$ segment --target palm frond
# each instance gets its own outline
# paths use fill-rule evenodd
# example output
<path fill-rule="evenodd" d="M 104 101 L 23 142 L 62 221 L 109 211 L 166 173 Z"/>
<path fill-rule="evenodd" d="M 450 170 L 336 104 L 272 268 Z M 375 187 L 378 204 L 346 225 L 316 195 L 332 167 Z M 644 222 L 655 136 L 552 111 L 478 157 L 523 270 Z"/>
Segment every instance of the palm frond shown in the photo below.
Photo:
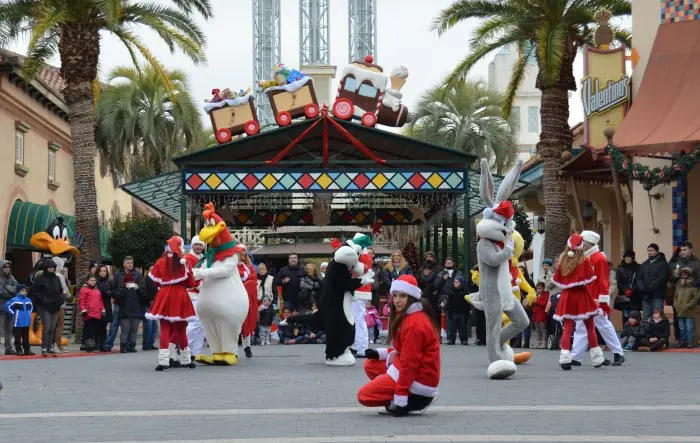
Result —
<path fill-rule="evenodd" d="M 519 57 L 514 63 L 510 79 L 505 91 L 503 99 L 501 115 L 503 118 L 508 119 L 511 114 L 513 101 L 521 85 L 527 71 L 528 65 L 528 61 L 535 51 L 536 46 L 531 44 L 528 48 L 523 42 L 519 42 L 518 45 Z"/>
<path fill-rule="evenodd" d="M 451 86 L 455 86 L 464 80 L 474 66 L 478 62 L 492 52 L 510 44 L 520 40 L 520 35 L 505 35 L 490 43 L 472 47 L 472 52 L 459 63 L 447 77 L 445 81 L 446 85 Z"/>
<path fill-rule="evenodd" d="M 561 70 L 561 64 L 564 57 L 567 34 L 566 30 L 561 24 L 552 24 L 548 22 L 542 25 L 538 30 L 536 38 L 537 57 L 539 64 L 539 74 L 545 85 L 552 85 L 558 80 Z"/>
<path fill-rule="evenodd" d="M 491 16 L 502 14 L 508 10 L 508 2 L 504 0 L 458 0 L 447 8 L 443 9 L 437 17 L 433 21 L 430 27 L 430 31 L 435 31 L 440 35 L 453 27 L 457 24 L 470 18 L 485 18 Z"/>

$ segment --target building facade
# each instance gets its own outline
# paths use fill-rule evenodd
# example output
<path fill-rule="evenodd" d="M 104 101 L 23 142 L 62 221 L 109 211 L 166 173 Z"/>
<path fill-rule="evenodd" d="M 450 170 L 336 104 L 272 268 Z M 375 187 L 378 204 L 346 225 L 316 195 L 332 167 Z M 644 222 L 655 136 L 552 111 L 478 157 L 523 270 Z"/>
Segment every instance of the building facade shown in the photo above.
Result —
<path fill-rule="evenodd" d="M 537 71 L 536 59 L 533 52 L 528 58 L 528 68 L 525 73 L 525 77 L 514 98 L 511 116 L 511 121 L 515 129 L 520 158 L 527 161 L 535 152 L 541 128 L 540 121 L 540 110 L 541 92 L 535 86 Z M 511 44 L 501 49 L 494 57 L 493 61 L 489 64 L 488 75 L 488 85 L 504 94 L 511 77 L 513 67 L 519 56 L 517 46 Z M 527 53 L 530 54 L 530 48 L 526 48 Z"/>
<path fill-rule="evenodd" d="M 73 233 L 74 195 L 74 180 L 70 131 L 67 119 L 68 110 L 61 94 L 63 81 L 57 68 L 47 67 L 32 82 L 25 82 L 20 75 L 23 57 L 5 50 L 0 50 L 0 147 L 0 152 L 4 152 L 4 161 L 0 162 L 0 256 L 13 260 L 16 274 L 21 277 L 27 274 L 39 256 L 29 245 L 29 238 L 36 232 L 43 231 L 56 216 L 66 216 L 69 234 Z M 109 220 L 114 216 L 131 212 L 131 197 L 116 187 L 113 177 L 100 174 L 98 157 L 95 172 L 102 241 Z"/>

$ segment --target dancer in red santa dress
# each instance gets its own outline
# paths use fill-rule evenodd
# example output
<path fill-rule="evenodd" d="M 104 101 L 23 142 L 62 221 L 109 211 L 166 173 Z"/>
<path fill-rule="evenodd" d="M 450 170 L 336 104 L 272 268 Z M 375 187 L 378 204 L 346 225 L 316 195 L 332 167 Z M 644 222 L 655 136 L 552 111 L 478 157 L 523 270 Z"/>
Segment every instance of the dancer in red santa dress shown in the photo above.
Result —
<path fill-rule="evenodd" d="M 595 328 L 594 317 L 601 314 L 598 304 L 587 286 L 596 280 L 595 271 L 589 260 L 584 256 L 583 243 L 583 236 L 574 233 L 568 240 L 566 249 L 559 258 L 556 271 L 551 281 L 562 289 L 554 316 L 554 320 L 563 321 L 563 333 L 561 339 L 561 351 L 559 363 L 563 370 L 570 370 L 572 358 L 571 353 L 571 338 L 575 322 L 582 319 L 586 330 L 591 359 L 594 367 L 601 367 L 604 362 L 603 352 L 598 344 Z"/>
<path fill-rule="evenodd" d="M 249 309 L 248 314 L 243 324 L 241 336 L 245 354 L 247 358 L 252 358 L 251 340 L 254 334 L 258 318 L 257 278 L 257 274 L 251 262 L 246 245 L 239 244 L 235 246 L 239 256 L 238 270 L 249 300 Z"/>
<path fill-rule="evenodd" d="M 159 371 L 170 368 L 169 342 L 179 346 L 181 367 L 194 368 L 195 364 L 191 359 L 191 354 L 186 333 L 187 323 L 197 317 L 187 289 L 195 287 L 195 281 L 191 270 L 186 264 L 183 238 L 174 235 L 167 242 L 166 252 L 156 262 L 149 276 L 160 288 L 153 304 L 146 314 L 146 318 L 150 320 L 159 320 L 161 330 L 160 335 L 158 364 L 154 370 Z"/>
<path fill-rule="evenodd" d="M 359 404 L 370 407 L 385 407 L 386 411 L 396 416 L 402 416 L 412 412 L 422 414 L 438 397 L 438 387 L 440 376 L 440 355 L 439 330 L 429 302 L 422 296 L 416 280 L 412 275 L 403 275 L 393 282 L 390 289 L 392 300 L 390 311 L 389 342 L 394 348 L 369 349 L 365 350 L 365 371 L 371 380 L 357 392 Z"/>

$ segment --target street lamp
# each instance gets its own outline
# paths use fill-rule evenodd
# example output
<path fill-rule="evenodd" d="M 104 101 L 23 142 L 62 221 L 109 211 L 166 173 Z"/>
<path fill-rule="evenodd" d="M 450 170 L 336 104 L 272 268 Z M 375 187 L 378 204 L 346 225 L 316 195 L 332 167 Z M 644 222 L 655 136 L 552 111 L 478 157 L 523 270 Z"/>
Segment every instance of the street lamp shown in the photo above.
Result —
<path fill-rule="evenodd" d="M 537 232 L 541 234 L 544 234 L 545 232 L 545 218 L 541 216 L 537 218 Z"/>
<path fill-rule="evenodd" d="M 583 218 L 585 221 L 589 221 L 593 219 L 593 207 L 592 202 L 588 201 L 585 201 L 583 205 Z"/>

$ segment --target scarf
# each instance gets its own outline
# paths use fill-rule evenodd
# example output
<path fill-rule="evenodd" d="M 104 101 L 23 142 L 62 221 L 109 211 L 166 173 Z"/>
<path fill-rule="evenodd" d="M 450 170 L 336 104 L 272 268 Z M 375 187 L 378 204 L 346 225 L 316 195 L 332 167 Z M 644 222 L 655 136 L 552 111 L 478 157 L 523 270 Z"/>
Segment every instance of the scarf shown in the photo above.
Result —
<path fill-rule="evenodd" d="M 233 240 L 214 248 L 209 248 L 203 256 L 196 265 L 198 268 L 202 263 L 206 262 L 208 269 L 212 265 L 215 260 L 215 254 L 231 249 L 236 245 L 236 241 Z"/>
<path fill-rule="evenodd" d="M 505 245 L 505 242 L 503 241 L 501 241 L 489 240 L 496 245 L 501 249 L 504 249 Z"/>

